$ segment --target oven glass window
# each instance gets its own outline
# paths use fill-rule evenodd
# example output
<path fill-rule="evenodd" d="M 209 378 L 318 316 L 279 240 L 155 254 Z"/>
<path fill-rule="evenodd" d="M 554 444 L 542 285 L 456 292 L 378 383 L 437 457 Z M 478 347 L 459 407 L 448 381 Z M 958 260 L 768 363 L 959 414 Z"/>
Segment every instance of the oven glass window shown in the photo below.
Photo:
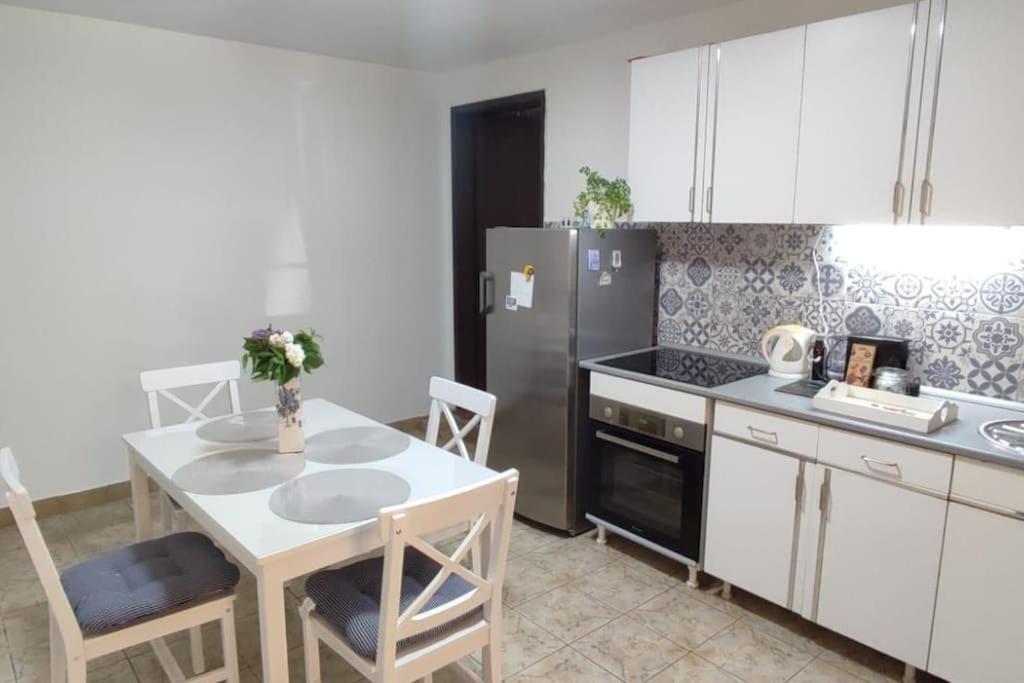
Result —
<path fill-rule="evenodd" d="M 683 471 L 678 465 L 626 447 L 605 442 L 600 445 L 601 455 L 599 465 L 598 490 L 598 506 L 621 520 L 629 520 L 628 527 L 636 533 L 674 539 L 680 538 L 683 515 Z"/>

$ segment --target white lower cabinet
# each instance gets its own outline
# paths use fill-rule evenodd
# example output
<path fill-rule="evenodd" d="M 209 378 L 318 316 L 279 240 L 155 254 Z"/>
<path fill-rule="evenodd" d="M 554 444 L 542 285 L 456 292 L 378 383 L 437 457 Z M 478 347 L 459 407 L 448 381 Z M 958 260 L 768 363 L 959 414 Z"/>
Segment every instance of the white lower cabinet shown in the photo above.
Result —
<path fill-rule="evenodd" d="M 1024 609 L 1024 521 L 954 502 L 950 504 L 936 607 L 933 637 L 928 668 L 930 672 L 954 682 L 1003 683 L 1018 682 L 1024 679 L 1024 661 L 1021 654 L 1021 614 Z"/>
<path fill-rule="evenodd" d="M 799 514 L 797 501 L 798 481 L 801 475 L 801 460 L 715 434 L 710 453 L 709 484 L 704 569 L 711 574 L 777 604 L 791 608 Z"/>
<path fill-rule="evenodd" d="M 823 485 L 818 489 L 818 547 L 816 556 L 808 558 L 814 565 L 806 575 L 813 584 L 803 614 L 821 625 L 922 669 L 927 663 L 947 500 L 858 474 L 815 465 Z"/>

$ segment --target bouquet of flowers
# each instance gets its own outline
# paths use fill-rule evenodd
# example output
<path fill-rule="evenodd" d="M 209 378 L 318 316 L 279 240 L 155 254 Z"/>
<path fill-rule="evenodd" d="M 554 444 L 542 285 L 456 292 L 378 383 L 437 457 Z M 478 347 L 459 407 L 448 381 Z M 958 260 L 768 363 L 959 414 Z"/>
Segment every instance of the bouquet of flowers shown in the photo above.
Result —
<path fill-rule="evenodd" d="M 271 380 L 282 386 L 295 379 L 304 371 L 310 373 L 324 364 L 319 344 L 320 336 L 313 330 L 303 330 L 294 334 L 286 330 L 276 330 L 269 326 L 267 328 L 254 330 L 250 336 L 244 338 L 242 362 L 243 369 L 248 369 L 251 365 L 251 376 L 254 381 L 264 381 Z"/>

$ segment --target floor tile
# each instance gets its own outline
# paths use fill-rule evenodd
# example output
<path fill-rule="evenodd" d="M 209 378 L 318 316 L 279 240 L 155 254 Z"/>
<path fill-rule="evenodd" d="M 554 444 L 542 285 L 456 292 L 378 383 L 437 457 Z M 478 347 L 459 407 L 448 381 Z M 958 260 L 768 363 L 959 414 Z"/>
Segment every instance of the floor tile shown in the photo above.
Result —
<path fill-rule="evenodd" d="M 743 621 L 755 629 L 771 635 L 796 648 L 815 656 L 821 653 L 824 648 L 815 640 L 822 637 L 824 629 L 781 607 L 771 605 L 767 610 L 748 613 L 743 617 Z"/>
<path fill-rule="evenodd" d="M 80 560 L 85 560 L 118 549 L 135 542 L 135 528 L 133 523 L 129 521 L 116 524 L 100 529 L 78 534 L 73 534 L 69 536 L 72 545 Z"/>
<path fill-rule="evenodd" d="M 666 591 L 669 587 L 663 580 L 629 563 L 617 561 L 585 576 L 572 584 L 593 597 L 621 611 L 627 611 Z"/>
<path fill-rule="evenodd" d="M 509 558 L 515 558 L 560 540 L 561 536 L 533 527 L 516 519 L 512 529 L 508 554 Z"/>
<path fill-rule="evenodd" d="M 813 659 L 811 655 L 790 646 L 778 639 L 751 628 L 748 624 L 738 621 L 698 647 L 695 653 L 750 683 L 767 683 L 787 680 Z"/>
<path fill-rule="evenodd" d="M 87 680 L 91 683 L 138 683 L 140 679 L 136 675 L 128 660 L 121 660 L 114 664 L 103 667 L 95 670 L 90 666 L 88 670 L 88 675 Z M 160 679 L 143 679 L 147 683 Z"/>
<path fill-rule="evenodd" d="M 686 650 L 643 624 L 627 616 L 623 616 L 573 643 L 572 647 L 622 680 L 630 682 L 647 680 L 685 654 Z"/>
<path fill-rule="evenodd" d="M 672 640 L 687 649 L 695 648 L 736 621 L 735 617 L 695 599 L 688 588 L 668 590 L 631 611 L 630 616 Z"/>
<path fill-rule="evenodd" d="M 566 643 L 570 643 L 601 627 L 619 616 L 620 612 L 581 590 L 574 585 L 566 585 L 544 594 L 521 605 L 517 608 L 523 615 Z"/>
<path fill-rule="evenodd" d="M 865 683 L 863 679 L 819 659 L 815 659 L 791 679 L 791 683 Z"/>
<path fill-rule="evenodd" d="M 504 601 L 511 605 L 515 606 L 567 583 L 573 579 L 560 574 L 555 573 L 528 555 L 508 561 L 504 583 Z"/>
<path fill-rule="evenodd" d="M 578 542 L 571 539 L 547 545 L 524 556 L 519 559 L 529 559 L 539 564 L 564 582 L 582 578 L 611 563 L 613 559 L 603 551 L 588 543 Z"/>
<path fill-rule="evenodd" d="M 133 514 L 127 498 L 42 519 L 39 524 L 45 533 L 59 533 L 69 537 L 93 533 L 124 523 L 133 521 Z"/>
<path fill-rule="evenodd" d="M 692 653 L 689 653 L 651 679 L 652 683 L 743 683 L 740 679 L 727 672 L 708 661 Z"/>
<path fill-rule="evenodd" d="M 604 669 L 570 647 L 567 646 L 507 680 L 511 683 L 541 682 L 546 683 L 556 682 L 561 683 L 617 683 L 618 679 L 613 676 Z"/>
<path fill-rule="evenodd" d="M 503 629 L 502 638 L 503 650 L 502 669 L 504 677 L 511 676 L 534 664 L 562 647 L 563 642 L 515 610 L 506 607 L 503 613 Z M 479 651 L 473 654 L 478 669 L 481 656 Z"/>
<path fill-rule="evenodd" d="M 825 649 L 818 657 L 821 661 L 854 675 L 869 683 L 880 683 L 902 680 L 903 664 L 865 646 L 833 633 L 829 633 L 821 640 Z"/>

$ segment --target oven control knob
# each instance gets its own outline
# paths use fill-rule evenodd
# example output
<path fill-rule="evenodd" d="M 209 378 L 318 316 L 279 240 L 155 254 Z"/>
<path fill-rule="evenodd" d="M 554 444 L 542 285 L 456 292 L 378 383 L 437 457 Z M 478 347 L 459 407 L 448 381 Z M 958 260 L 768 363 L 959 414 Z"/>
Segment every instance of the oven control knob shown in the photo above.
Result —
<path fill-rule="evenodd" d="M 675 439 L 680 439 L 684 437 L 684 432 L 683 427 L 677 426 L 672 429 L 672 434 Z"/>
<path fill-rule="evenodd" d="M 613 409 L 609 406 L 605 406 L 603 409 L 603 416 L 608 419 L 612 418 L 614 413 Z"/>

